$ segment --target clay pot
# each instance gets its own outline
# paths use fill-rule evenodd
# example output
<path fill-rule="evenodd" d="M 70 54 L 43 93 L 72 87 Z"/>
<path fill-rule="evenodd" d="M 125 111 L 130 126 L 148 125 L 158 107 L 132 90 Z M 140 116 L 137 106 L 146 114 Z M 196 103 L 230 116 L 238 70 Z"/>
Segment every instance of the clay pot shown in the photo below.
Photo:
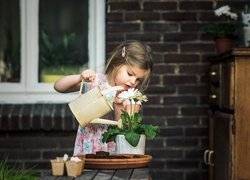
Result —
<path fill-rule="evenodd" d="M 216 49 L 217 53 L 223 53 L 228 51 L 232 49 L 234 45 L 234 39 L 222 38 L 224 39 L 216 39 L 215 42 Z"/>

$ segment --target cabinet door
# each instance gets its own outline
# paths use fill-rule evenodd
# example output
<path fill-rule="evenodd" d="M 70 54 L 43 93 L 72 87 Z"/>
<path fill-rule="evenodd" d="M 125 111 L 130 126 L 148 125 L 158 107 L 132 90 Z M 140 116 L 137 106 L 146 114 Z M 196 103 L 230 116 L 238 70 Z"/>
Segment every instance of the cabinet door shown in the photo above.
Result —
<path fill-rule="evenodd" d="M 232 178 L 232 166 L 231 168 L 232 160 L 232 155 L 233 151 L 232 147 L 233 139 L 232 129 L 233 115 L 224 113 L 218 111 L 217 113 L 216 111 L 213 117 L 214 123 L 213 121 L 214 130 L 213 128 L 214 136 L 214 180 L 231 180 Z"/>
<path fill-rule="evenodd" d="M 210 110 L 208 114 L 209 116 L 209 125 L 208 123 L 209 127 L 209 149 L 207 151 L 207 156 L 206 154 L 208 168 L 209 176 L 209 180 L 214 180 L 214 118 L 213 120 L 214 115 L 213 111 Z"/>
<path fill-rule="evenodd" d="M 221 64 L 221 68 L 220 87 L 220 94 L 219 92 L 220 98 L 220 103 L 221 109 L 225 109 L 234 110 L 235 101 L 234 103 L 235 97 L 235 75 L 234 68 L 235 70 L 235 65 L 234 61 L 230 62 L 224 62 Z"/>
<path fill-rule="evenodd" d="M 250 56 L 242 57 L 237 59 L 236 63 L 236 67 L 235 74 L 236 74 L 235 81 L 236 86 L 235 89 L 235 123 L 236 121 L 235 130 L 235 167 L 235 179 L 246 180 L 250 180 L 250 95 L 250 82 L 249 84 L 250 76 Z"/>

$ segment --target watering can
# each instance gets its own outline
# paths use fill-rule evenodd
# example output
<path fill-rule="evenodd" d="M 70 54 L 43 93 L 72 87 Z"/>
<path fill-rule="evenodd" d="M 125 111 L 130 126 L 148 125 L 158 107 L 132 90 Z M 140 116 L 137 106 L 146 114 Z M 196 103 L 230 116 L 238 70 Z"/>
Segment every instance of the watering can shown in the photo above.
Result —
<path fill-rule="evenodd" d="M 107 99 L 106 94 L 113 91 L 123 90 L 123 87 L 119 86 L 115 86 L 110 88 L 106 90 L 101 90 L 99 86 L 94 87 L 94 88 L 87 92 L 83 94 L 81 93 L 82 89 L 83 83 L 82 83 L 80 91 L 80 95 L 74 100 L 68 104 L 72 112 L 79 123 L 82 127 L 86 127 L 89 123 L 94 124 L 103 124 L 116 125 L 120 128 L 122 128 L 122 121 L 121 119 L 117 121 L 109 120 L 100 118 L 112 110 L 113 110 L 112 102 L 111 101 Z"/>

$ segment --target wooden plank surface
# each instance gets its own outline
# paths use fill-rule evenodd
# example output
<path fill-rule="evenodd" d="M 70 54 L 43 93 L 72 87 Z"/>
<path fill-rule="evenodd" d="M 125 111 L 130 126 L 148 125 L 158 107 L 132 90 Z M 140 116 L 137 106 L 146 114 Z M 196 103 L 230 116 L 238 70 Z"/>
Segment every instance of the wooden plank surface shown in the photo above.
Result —
<path fill-rule="evenodd" d="M 129 179 L 132 173 L 133 173 L 133 169 L 119 169 L 118 171 L 117 169 L 113 177 L 112 176 L 112 180 L 118 180 L 125 179 L 123 180 Z"/>
<path fill-rule="evenodd" d="M 134 169 L 133 173 L 130 179 L 133 180 L 140 180 L 138 179 L 143 180 L 148 180 L 149 178 L 149 169 L 147 168 L 141 168 L 137 169 Z"/>
<path fill-rule="evenodd" d="M 70 177 L 66 175 L 64 176 L 57 177 L 52 175 L 51 172 L 52 171 L 49 171 L 43 174 L 40 178 L 40 180 L 127 180 L 125 179 L 130 180 L 128 179 L 138 180 L 149 179 L 149 169 L 147 168 L 138 168 L 136 169 L 126 169 L 106 170 L 98 170 L 84 169 L 84 171 L 82 175 L 77 177 Z"/>
<path fill-rule="evenodd" d="M 80 180 L 83 179 L 84 176 L 84 180 L 91 180 L 98 174 L 99 170 L 94 170 L 84 169 L 83 174 L 80 176 L 75 178 L 76 180 Z"/>
<path fill-rule="evenodd" d="M 113 176 L 115 172 L 115 170 L 99 170 L 98 174 L 94 177 L 94 180 L 110 180 Z"/>

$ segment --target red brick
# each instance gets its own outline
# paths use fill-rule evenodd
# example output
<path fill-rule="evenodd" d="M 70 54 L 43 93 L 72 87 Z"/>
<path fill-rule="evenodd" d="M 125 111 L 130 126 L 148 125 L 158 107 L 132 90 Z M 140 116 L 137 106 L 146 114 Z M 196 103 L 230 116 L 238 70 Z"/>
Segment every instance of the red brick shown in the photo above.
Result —
<path fill-rule="evenodd" d="M 179 68 L 179 73 L 183 73 L 196 74 L 206 74 L 208 73 L 210 68 L 209 64 L 205 64 L 201 65 L 193 64 L 195 65 L 180 65 Z"/>
<path fill-rule="evenodd" d="M 192 84 L 196 84 L 198 80 L 196 76 L 192 75 L 178 75 L 173 76 L 165 76 L 164 79 L 164 84 L 172 86 L 173 85 L 177 85 Z"/>
<path fill-rule="evenodd" d="M 198 10 L 209 10 L 213 9 L 213 3 L 211 0 L 210 2 L 206 1 L 205 2 L 203 1 L 181 1 L 179 6 L 180 8 L 180 10 L 187 10 L 191 11 Z"/>
<path fill-rule="evenodd" d="M 175 11 L 177 8 L 177 3 L 173 1 L 171 2 L 147 2 L 148 1 L 144 2 L 143 6 L 145 11 L 151 10 L 155 11 L 156 10 L 166 10 Z"/>
<path fill-rule="evenodd" d="M 181 44 L 180 46 L 181 52 L 206 52 L 210 51 L 210 52 L 214 51 L 214 46 L 212 44 L 202 43 L 188 43 L 186 44 Z"/>
<path fill-rule="evenodd" d="M 115 2 L 109 2 L 108 5 L 110 9 L 110 11 L 119 11 L 117 10 L 122 11 L 120 10 L 125 11 L 129 11 L 140 10 L 140 5 L 138 1 L 134 2 L 129 1 L 125 2 L 119 1 L 121 2 L 117 1 L 113 1 Z"/>
<path fill-rule="evenodd" d="M 154 68 L 158 70 L 154 72 L 156 73 L 154 74 L 173 74 L 175 70 L 175 66 L 171 65 L 166 65 L 163 64 L 159 65 L 155 65 Z"/>
<path fill-rule="evenodd" d="M 199 37 L 197 33 L 186 33 L 178 32 L 176 33 L 165 33 L 164 36 L 164 40 L 167 42 L 177 42 L 175 41 L 180 42 L 191 41 L 198 40 Z"/>
<path fill-rule="evenodd" d="M 199 62 L 200 60 L 198 55 L 192 54 L 187 54 L 181 53 L 183 54 L 166 54 L 164 57 L 166 63 L 183 63 L 181 62 L 188 63 Z"/>
<path fill-rule="evenodd" d="M 125 14 L 125 21 L 139 21 L 137 20 L 144 21 L 156 21 L 160 20 L 160 14 L 155 12 L 154 13 L 152 12 L 135 12 L 129 13 L 129 12 Z"/>
<path fill-rule="evenodd" d="M 145 22 L 143 27 L 144 31 L 155 32 L 176 32 L 178 29 L 178 25 L 175 23 L 171 23 L 159 22 L 149 23 Z"/>
<path fill-rule="evenodd" d="M 197 21 L 197 13 L 193 12 L 168 12 L 166 13 L 162 13 L 162 20 L 171 21 Z"/>

